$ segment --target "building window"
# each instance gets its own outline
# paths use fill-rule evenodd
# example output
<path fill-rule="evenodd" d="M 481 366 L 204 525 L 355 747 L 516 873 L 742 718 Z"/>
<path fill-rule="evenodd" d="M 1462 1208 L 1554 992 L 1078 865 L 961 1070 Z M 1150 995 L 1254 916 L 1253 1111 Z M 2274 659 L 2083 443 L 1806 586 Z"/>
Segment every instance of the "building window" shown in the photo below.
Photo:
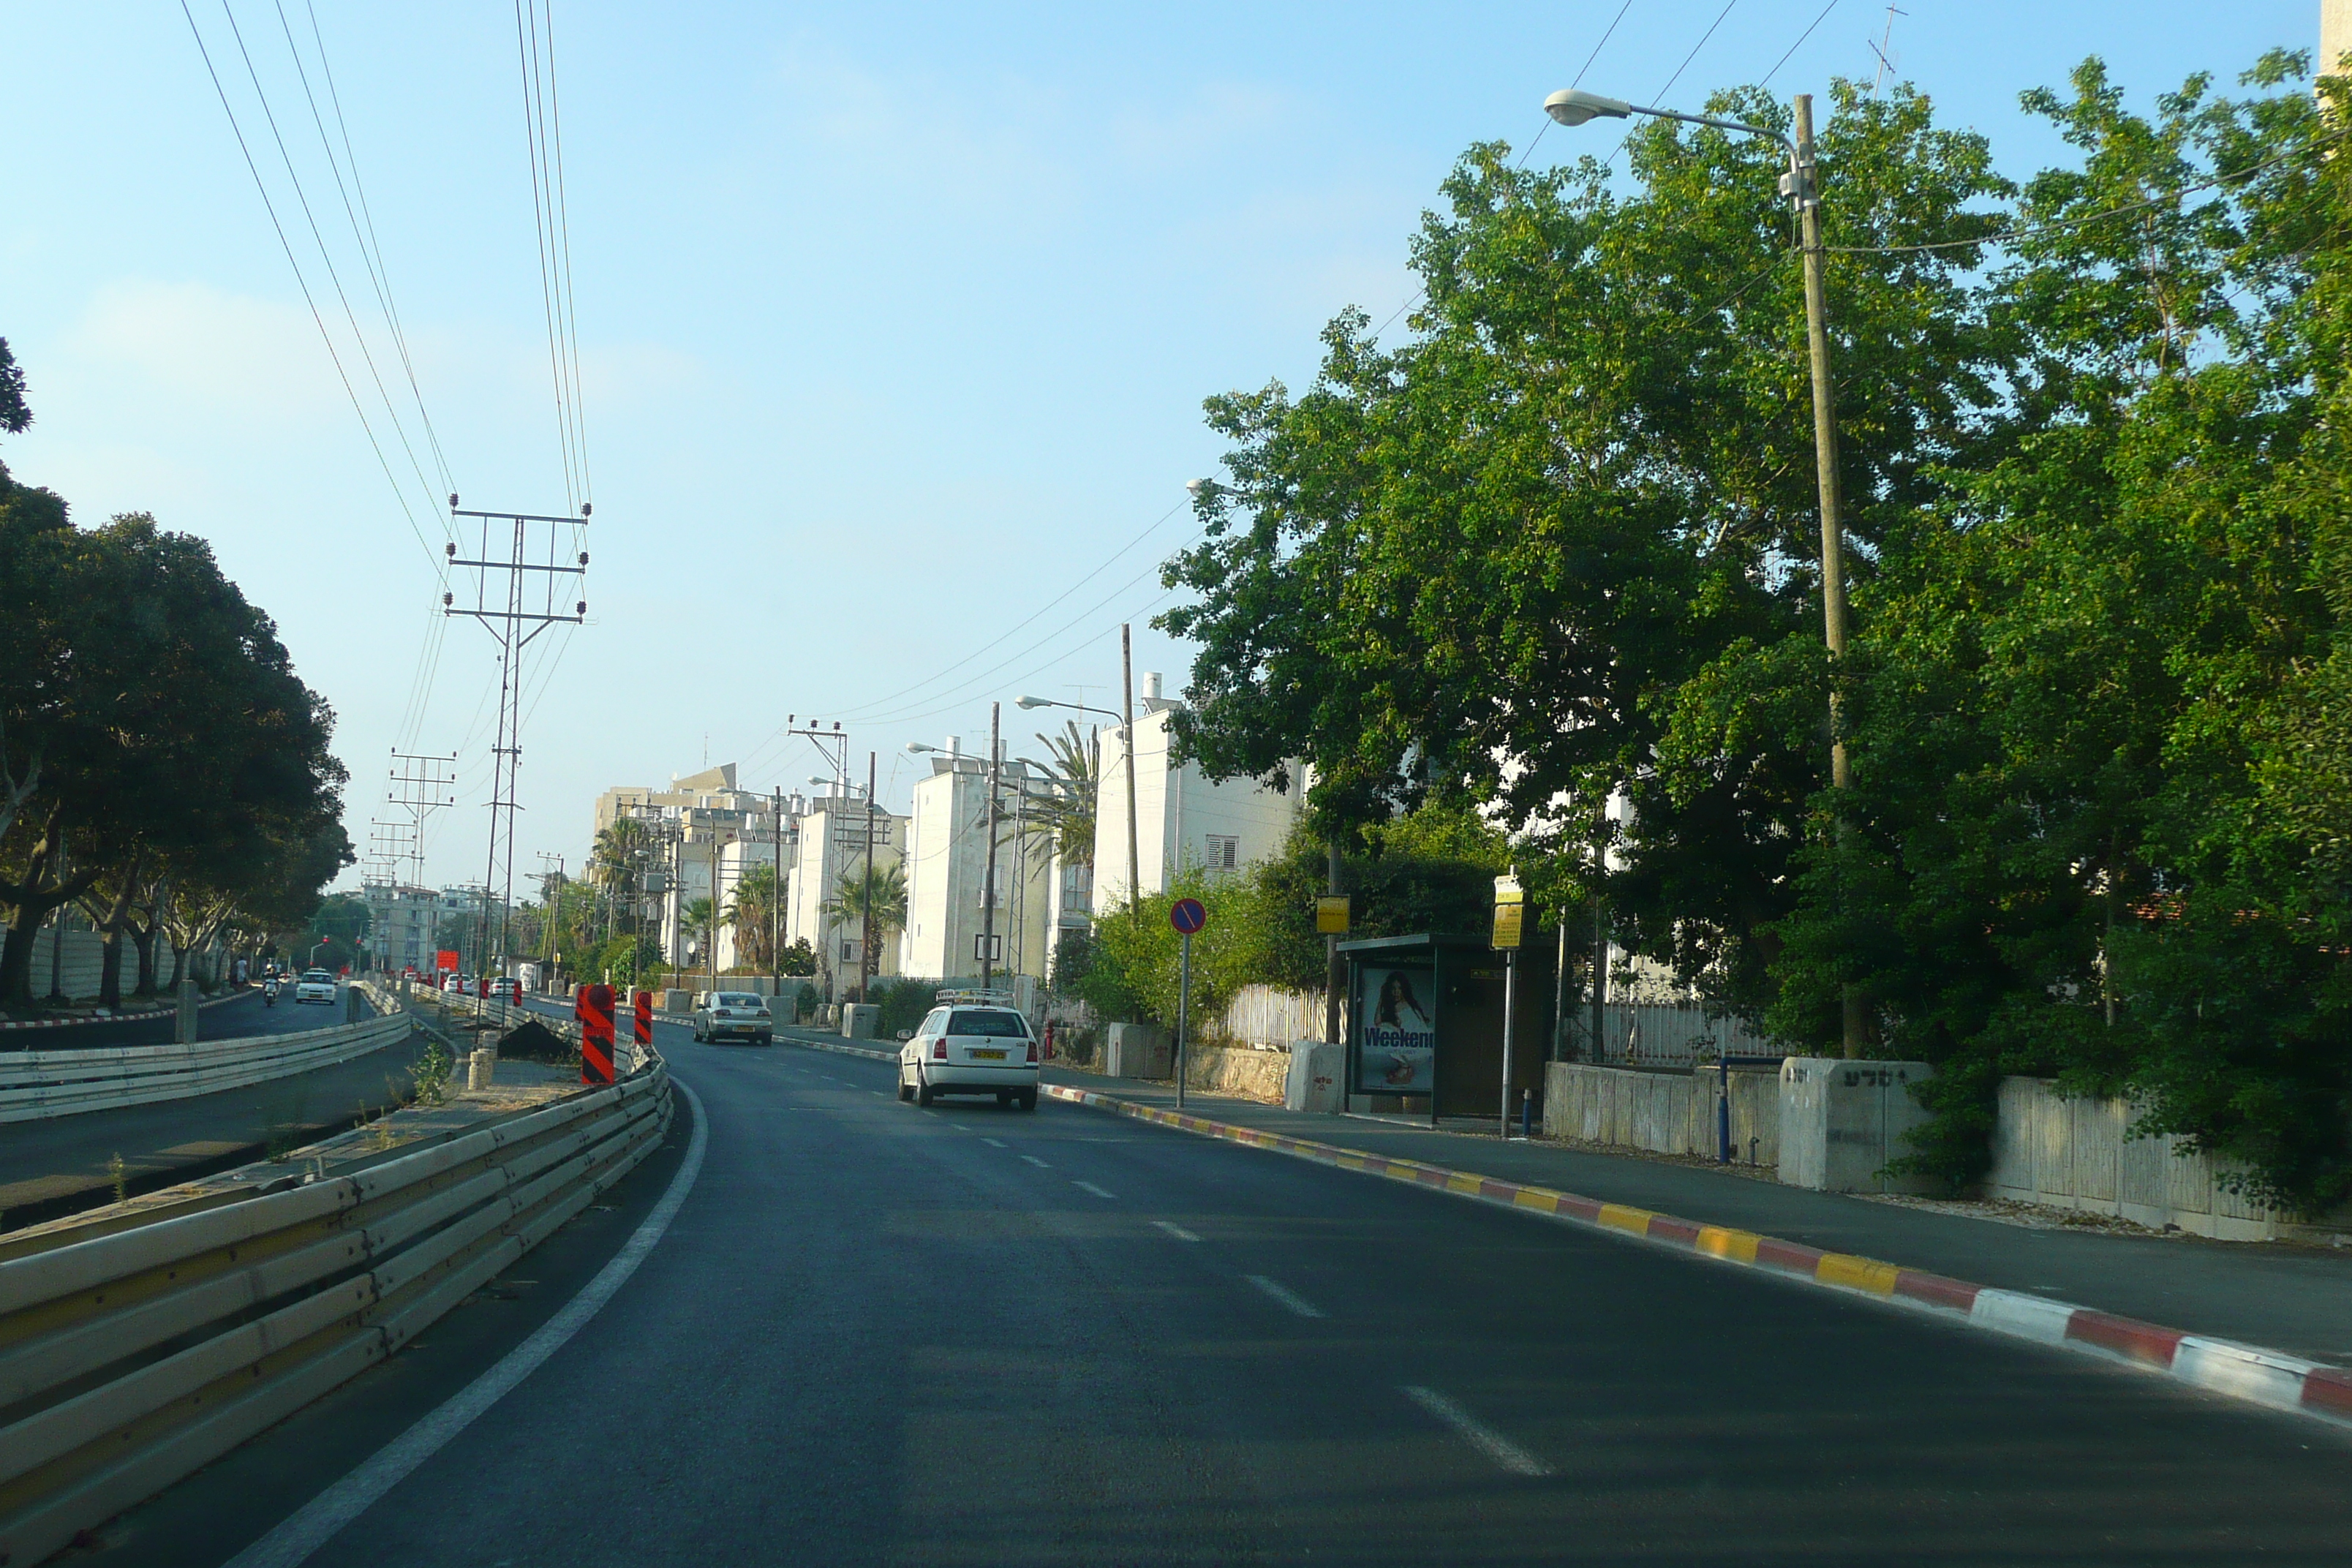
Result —
<path fill-rule="evenodd" d="M 1237 836 L 1210 834 L 1206 837 L 1207 848 L 1205 868 L 1212 871 L 1228 871 L 1236 869 L 1238 866 L 1239 839 Z"/>
<path fill-rule="evenodd" d="M 845 963 L 852 963 L 859 962 L 860 952 L 860 942 L 858 939 L 844 939 L 841 943 L 841 961 Z"/>

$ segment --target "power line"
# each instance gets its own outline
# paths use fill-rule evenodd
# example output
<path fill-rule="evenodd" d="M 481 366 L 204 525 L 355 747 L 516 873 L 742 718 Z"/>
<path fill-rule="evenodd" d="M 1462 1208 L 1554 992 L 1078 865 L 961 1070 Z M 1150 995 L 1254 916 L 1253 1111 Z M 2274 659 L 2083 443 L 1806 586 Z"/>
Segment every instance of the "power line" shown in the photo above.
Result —
<path fill-rule="evenodd" d="M 1811 36 L 1835 7 L 1840 0 L 1829 0 L 1814 20 L 1766 74 L 1759 85 L 1768 85 L 1770 80 Z"/>
<path fill-rule="evenodd" d="M 353 149 L 313 4 L 306 3 L 316 50 L 352 178 L 352 189 L 366 235 L 362 256 L 370 260 L 372 279 L 376 282 L 382 304 L 444 489 L 455 489 L 454 479 L 423 399 L 394 298 Z"/>
<path fill-rule="evenodd" d="M 441 558 L 425 541 L 400 481 L 396 479 L 334 344 L 250 151 L 187 0 L 181 0 L 182 9 L 254 183 L 299 289 L 351 403 L 416 542 L 434 564 L 437 577 L 441 568 Z"/>
<path fill-rule="evenodd" d="M 320 253 L 322 262 L 354 336 L 355 343 L 384 405 L 387 415 L 422 488 L 428 495 L 434 494 L 433 485 L 425 477 L 361 328 L 301 183 L 228 0 L 222 0 L 223 9 L 268 125 L 285 166 L 297 201 Z"/>

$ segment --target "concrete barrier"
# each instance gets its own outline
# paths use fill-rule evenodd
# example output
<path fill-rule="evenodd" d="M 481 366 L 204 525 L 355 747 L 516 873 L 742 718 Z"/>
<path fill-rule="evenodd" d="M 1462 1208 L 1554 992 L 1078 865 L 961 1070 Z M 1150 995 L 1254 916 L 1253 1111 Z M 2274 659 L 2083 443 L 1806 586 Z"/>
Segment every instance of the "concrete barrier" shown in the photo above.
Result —
<path fill-rule="evenodd" d="M 1290 1046 L 1283 1102 L 1290 1110 L 1336 1114 L 1344 1110 L 1345 1093 L 1344 1074 L 1345 1047 L 1316 1040 L 1297 1040 Z"/>
<path fill-rule="evenodd" d="M 1172 1077 L 1172 1039 L 1155 1026 L 1132 1022 L 1108 1025 L 1105 1055 L 1107 1074 L 1112 1077 L 1150 1079 Z"/>
<path fill-rule="evenodd" d="M 845 1004 L 840 1006 L 840 1031 L 842 1037 L 849 1039 L 874 1039 L 878 1033 L 880 1007 L 877 1004 Z"/>
<path fill-rule="evenodd" d="M 1909 1088 L 1931 1076 L 1934 1069 L 1925 1063 L 1791 1057 L 1781 1063 L 1780 1178 L 1785 1184 L 1832 1192 L 1927 1193 L 1942 1190 L 1942 1184 L 1927 1177 L 1894 1177 L 1884 1173 L 1888 1163 L 1912 1152 L 1905 1135 L 1929 1120 L 1929 1114 L 1912 1095 Z"/>

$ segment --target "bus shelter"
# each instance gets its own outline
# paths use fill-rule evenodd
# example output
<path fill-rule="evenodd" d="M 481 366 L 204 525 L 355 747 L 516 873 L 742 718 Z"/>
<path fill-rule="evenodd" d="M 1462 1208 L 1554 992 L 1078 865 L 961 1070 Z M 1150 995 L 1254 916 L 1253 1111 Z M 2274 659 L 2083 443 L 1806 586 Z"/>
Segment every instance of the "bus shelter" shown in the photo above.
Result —
<path fill-rule="evenodd" d="M 1446 1116 L 1498 1116 L 1502 1106 L 1506 978 L 1513 984 L 1510 1102 L 1516 1109 L 1525 1092 L 1540 1113 L 1545 1066 L 1555 1037 L 1554 961 L 1547 942 L 1530 940 L 1511 966 L 1480 937 L 1421 934 L 1340 942 L 1349 987 L 1348 1105 L 1356 1110 Z"/>

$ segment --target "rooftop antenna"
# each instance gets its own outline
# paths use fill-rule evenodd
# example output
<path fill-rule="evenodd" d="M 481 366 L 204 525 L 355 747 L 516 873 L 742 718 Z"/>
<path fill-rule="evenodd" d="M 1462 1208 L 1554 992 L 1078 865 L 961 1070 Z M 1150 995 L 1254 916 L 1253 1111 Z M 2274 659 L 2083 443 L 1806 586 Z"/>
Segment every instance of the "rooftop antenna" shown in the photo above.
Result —
<path fill-rule="evenodd" d="M 1874 79 L 1872 92 L 1875 94 L 1890 71 L 1896 68 L 1889 51 L 1893 21 L 1895 16 L 1908 16 L 1891 3 L 1886 6 L 1886 21 L 1882 40 L 1870 46 L 1878 61 L 1878 68 Z"/>

